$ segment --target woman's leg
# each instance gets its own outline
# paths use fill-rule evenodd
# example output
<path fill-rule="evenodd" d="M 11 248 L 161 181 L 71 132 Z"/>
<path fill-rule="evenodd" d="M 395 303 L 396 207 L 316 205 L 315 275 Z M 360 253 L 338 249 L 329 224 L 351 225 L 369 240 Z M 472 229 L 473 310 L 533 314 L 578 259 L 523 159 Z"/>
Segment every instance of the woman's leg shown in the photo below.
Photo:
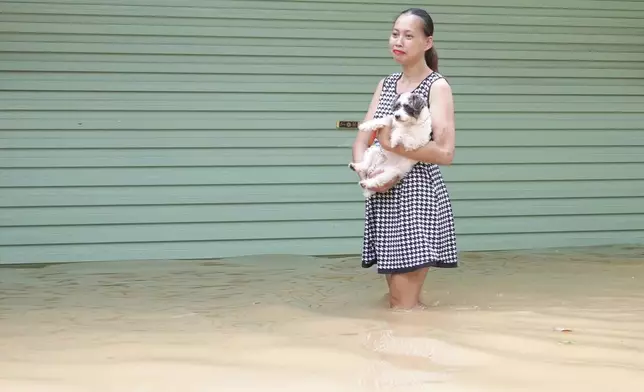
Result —
<path fill-rule="evenodd" d="M 387 301 L 385 302 L 389 303 L 391 307 L 391 283 L 392 275 L 390 274 L 385 274 L 387 286 L 388 286 L 388 292 L 385 294 L 384 299 Z"/>
<path fill-rule="evenodd" d="M 423 305 L 420 300 L 420 296 L 425 279 L 429 268 L 425 267 L 415 271 L 406 273 L 387 275 L 387 282 L 389 286 L 389 294 L 390 306 L 396 308 L 411 309 Z"/>

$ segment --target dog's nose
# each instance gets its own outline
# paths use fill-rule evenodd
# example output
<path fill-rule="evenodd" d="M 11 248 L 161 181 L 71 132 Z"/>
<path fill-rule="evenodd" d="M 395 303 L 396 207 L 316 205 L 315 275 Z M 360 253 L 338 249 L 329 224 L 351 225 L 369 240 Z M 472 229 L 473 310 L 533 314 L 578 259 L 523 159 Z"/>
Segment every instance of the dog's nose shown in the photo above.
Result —
<path fill-rule="evenodd" d="M 399 114 L 395 114 L 395 116 L 394 116 L 396 120 L 400 120 L 401 116 Z"/>

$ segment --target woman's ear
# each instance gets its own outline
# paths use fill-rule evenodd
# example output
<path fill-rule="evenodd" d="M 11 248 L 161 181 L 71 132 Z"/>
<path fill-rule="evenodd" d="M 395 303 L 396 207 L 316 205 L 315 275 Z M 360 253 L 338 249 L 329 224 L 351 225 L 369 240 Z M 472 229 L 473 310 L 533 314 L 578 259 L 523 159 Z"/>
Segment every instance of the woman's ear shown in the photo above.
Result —
<path fill-rule="evenodd" d="M 431 37 L 427 37 L 426 43 L 425 50 L 426 51 L 433 47 L 433 36 L 429 36 Z"/>

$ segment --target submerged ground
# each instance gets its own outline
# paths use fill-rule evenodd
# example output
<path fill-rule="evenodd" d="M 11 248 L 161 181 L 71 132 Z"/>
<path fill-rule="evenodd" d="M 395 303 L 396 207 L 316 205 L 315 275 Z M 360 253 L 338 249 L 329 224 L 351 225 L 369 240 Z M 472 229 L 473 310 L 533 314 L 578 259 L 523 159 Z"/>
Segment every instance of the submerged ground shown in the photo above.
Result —
<path fill-rule="evenodd" d="M 233 260 L 87 263 L 0 268 L 0 391 L 180 392 L 269 391 L 415 391 L 638 391 L 644 383 L 644 247 L 614 247 L 536 252 L 495 252 L 463 254 L 462 268 L 430 271 L 423 296 L 430 309 L 412 313 L 392 312 L 386 308 L 384 280 L 372 270 L 362 270 L 355 258 L 311 258 L 295 256 L 248 257 Z"/>

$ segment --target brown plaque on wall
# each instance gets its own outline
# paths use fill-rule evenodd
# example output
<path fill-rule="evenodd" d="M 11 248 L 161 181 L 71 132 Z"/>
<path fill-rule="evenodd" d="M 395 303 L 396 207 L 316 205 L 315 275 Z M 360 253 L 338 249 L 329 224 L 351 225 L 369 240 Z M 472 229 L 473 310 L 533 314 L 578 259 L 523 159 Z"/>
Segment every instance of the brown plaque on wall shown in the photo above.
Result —
<path fill-rule="evenodd" d="M 357 129 L 360 123 L 359 121 L 358 121 L 341 120 L 337 122 L 336 127 L 336 128 L 341 129 Z"/>

